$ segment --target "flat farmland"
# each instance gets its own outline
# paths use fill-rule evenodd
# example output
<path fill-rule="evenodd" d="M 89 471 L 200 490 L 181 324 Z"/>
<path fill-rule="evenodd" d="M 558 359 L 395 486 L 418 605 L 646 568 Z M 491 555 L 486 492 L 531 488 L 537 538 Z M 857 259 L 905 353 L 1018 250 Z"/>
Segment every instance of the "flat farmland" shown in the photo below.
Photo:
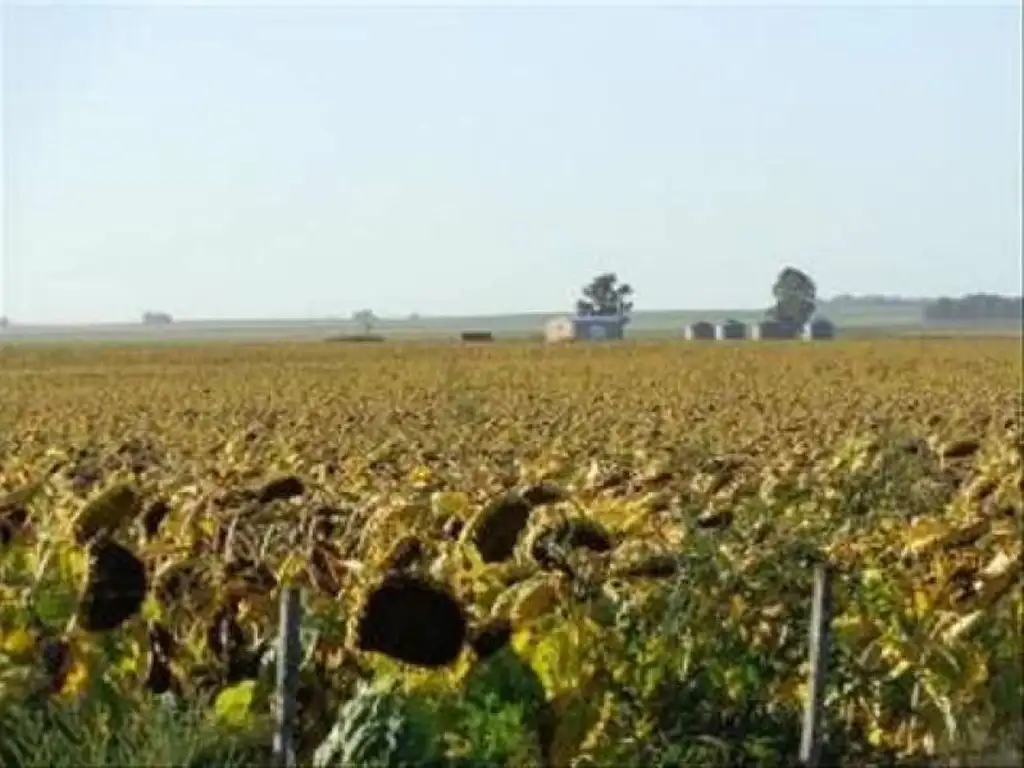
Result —
<path fill-rule="evenodd" d="M 273 671 L 263 659 L 278 627 L 277 597 L 285 583 L 302 587 L 306 626 L 300 714 L 300 762 L 320 753 L 394 766 L 407 749 L 451 765 L 789 764 L 797 752 L 806 688 L 812 565 L 829 562 L 836 572 L 831 663 L 826 690 L 826 757 L 851 764 L 1019 749 L 1021 698 L 1021 364 L 1019 339 L 883 339 L 824 343 L 693 343 L 655 340 L 612 344 L 273 343 L 154 346 L 11 346 L 0 349 L 0 702 L 45 690 L 49 708 L 118 699 L 140 713 L 148 696 L 168 695 L 210 714 L 217 726 L 267 744 Z M 377 739 L 372 715 L 359 732 L 331 733 L 340 709 L 374 712 L 385 701 L 399 736 Z M 62 664 L 44 663 L 58 647 Z"/>

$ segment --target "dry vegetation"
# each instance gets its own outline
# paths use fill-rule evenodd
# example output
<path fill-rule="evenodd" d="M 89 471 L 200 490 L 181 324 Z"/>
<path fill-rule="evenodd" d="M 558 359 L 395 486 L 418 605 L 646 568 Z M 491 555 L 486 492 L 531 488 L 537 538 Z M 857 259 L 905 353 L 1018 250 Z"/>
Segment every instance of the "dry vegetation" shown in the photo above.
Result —
<path fill-rule="evenodd" d="M 307 613 L 301 710 L 303 759 L 307 760 L 360 680 L 394 678 L 409 697 L 433 698 L 432 726 L 444 759 L 585 765 L 622 763 L 787 764 L 799 740 L 811 563 L 827 557 L 838 566 L 836 648 L 827 699 L 829 759 L 883 761 L 1018 744 L 1021 700 L 1021 373 L 1018 341 L 892 341 L 698 347 L 676 343 L 562 346 L 421 344 L 0 349 L 0 702 L 44 697 L 66 708 L 99 696 L 137 702 L 157 691 L 206 706 L 224 727 L 261 729 L 270 708 L 268 672 L 281 583 L 302 584 Z M 442 712 L 445 698 L 480 702 L 477 711 Z"/>

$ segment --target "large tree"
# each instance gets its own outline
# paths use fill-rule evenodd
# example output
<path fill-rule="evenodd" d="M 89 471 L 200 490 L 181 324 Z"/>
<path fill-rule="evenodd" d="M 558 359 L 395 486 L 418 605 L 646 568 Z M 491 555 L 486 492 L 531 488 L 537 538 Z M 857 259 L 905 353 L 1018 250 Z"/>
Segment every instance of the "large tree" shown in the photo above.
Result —
<path fill-rule="evenodd" d="M 802 328 L 814 314 L 816 306 L 816 286 L 812 279 L 799 269 L 787 266 L 778 275 L 772 290 L 776 303 L 769 311 L 769 317 L 794 329 Z"/>
<path fill-rule="evenodd" d="M 582 289 L 583 298 L 578 300 L 576 306 L 577 315 L 586 316 L 611 316 L 622 315 L 625 321 L 634 306 L 630 298 L 633 294 L 633 288 L 628 284 L 624 283 L 620 284 L 617 277 L 614 273 L 604 273 L 596 277 Z"/>

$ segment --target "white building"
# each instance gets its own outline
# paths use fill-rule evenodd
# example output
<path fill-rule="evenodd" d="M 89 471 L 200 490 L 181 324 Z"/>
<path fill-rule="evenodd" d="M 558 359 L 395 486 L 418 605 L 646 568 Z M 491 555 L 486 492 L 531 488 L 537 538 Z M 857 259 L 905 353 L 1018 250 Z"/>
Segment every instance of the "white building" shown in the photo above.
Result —
<path fill-rule="evenodd" d="M 622 340 L 624 336 L 625 319 L 619 315 L 609 316 L 593 315 L 583 316 L 576 315 L 554 318 L 545 325 L 545 337 L 548 342 L 579 341 Z"/>

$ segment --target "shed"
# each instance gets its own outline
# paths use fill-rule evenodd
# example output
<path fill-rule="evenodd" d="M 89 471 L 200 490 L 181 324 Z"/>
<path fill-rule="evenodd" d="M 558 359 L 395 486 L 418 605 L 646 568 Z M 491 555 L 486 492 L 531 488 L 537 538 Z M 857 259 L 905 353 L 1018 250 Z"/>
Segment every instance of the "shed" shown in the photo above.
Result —
<path fill-rule="evenodd" d="M 747 338 L 747 326 L 743 323 L 734 319 L 728 319 L 716 327 L 716 338 L 719 340 L 742 340 Z"/>
<path fill-rule="evenodd" d="M 714 340 L 716 337 L 716 328 L 712 323 L 705 321 L 698 321 L 687 326 L 685 332 L 685 336 L 687 340 Z"/>
<path fill-rule="evenodd" d="M 811 320 L 804 328 L 802 332 L 802 338 L 805 340 L 827 340 L 834 339 L 836 335 L 836 325 L 826 317 L 818 317 Z"/>
<path fill-rule="evenodd" d="M 620 316 L 604 316 L 600 315 L 582 316 L 577 315 L 555 318 L 549 321 L 545 327 L 545 338 L 550 342 L 571 341 L 621 340 L 624 336 L 625 319 Z"/>
<path fill-rule="evenodd" d="M 796 338 L 796 334 L 790 325 L 774 320 L 765 320 L 758 323 L 753 326 L 753 338 L 761 340 L 790 340 Z"/>
<path fill-rule="evenodd" d="M 550 343 L 570 341 L 574 338 L 574 328 L 571 317 L 556 317 L 548 321 L 545 326 L 545 340 Z"/>

